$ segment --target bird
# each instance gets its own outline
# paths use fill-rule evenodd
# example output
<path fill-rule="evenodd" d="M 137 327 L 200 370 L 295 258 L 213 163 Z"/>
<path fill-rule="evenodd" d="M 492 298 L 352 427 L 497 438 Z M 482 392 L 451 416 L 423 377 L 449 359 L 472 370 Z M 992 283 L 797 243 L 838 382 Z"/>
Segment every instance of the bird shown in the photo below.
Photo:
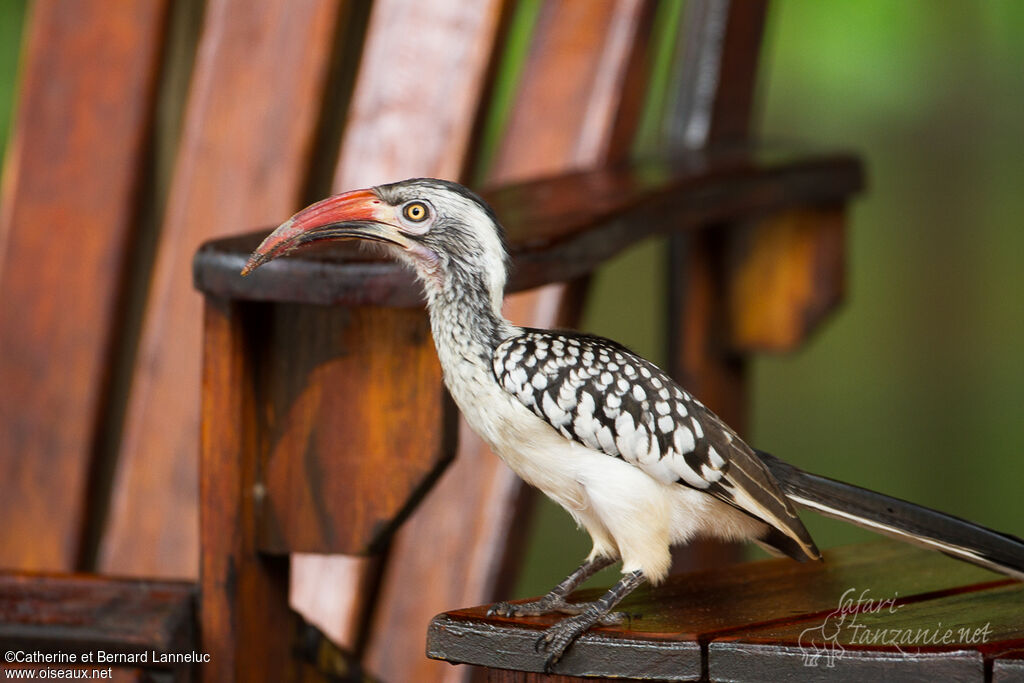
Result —
<path fill-rule="evenodd" d="M 455 182 L 429 178 L 414 178 L 331 196 L 300 211 L 267 236 L 244 264 L 243 276 L 305 244 L 325 240 L 359 240 L 380 244 L 387 254 L 410 267 L 423 287 L 434 342 L 447 388 L 469 425 L 518 476 L 554 500 L 592 537 L 592 550 L 579 567 L 543 597 L 529 602 L 497 602 L 488 612 L 513 617 L 559 613 L 568 615 L 541 633 L 536 645 L 549 672 L 578 637 L 595 625 L 620 622 L 625 616 L 614 609 L 625 596 L 645 582 L 656 585 L 669 575 L 672 547 L 699 537 L 754 542 L 772 553 L 803 561 L 819 561 L 822 556 L 795 510 L 798 505 L 1024 580 L 1024 541 L 906 501 L 804 471 L 750 445 L 698 399 L 652 363 L 610 339 L 573 331 L 537 329 L 515 325 L 501 314 L 510 263 L 503 229 L 493 210 L 477 194 Z M 569 594 L 595 572 L 620 561 L 622 577 L 595 602 L 569 602 Z"/>

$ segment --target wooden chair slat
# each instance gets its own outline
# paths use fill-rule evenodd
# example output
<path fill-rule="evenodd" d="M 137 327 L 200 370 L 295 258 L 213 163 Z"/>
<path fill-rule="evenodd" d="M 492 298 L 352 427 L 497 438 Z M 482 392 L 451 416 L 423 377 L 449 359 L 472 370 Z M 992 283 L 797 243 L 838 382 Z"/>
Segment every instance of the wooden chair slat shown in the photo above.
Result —
<path fill-rule="evenodd" d="M 627 105 L 625 76 L 641 48 L 639 36 L 649 16 L 651 5 L 643 0 L 619 0 L 602 3 L 581 3 L 564 0 L 555 0 L 542 4 L 531 41 L 531 47 L 511 110 L 510 118 L 487 178 L 489 184 L 508 184 L 591 166 L 600 161 L 622 158 L 628 149 L 628 142 L 612 152 L 612 144 L 618 115 Z M 642 91 L 643 79 L 629 85 Z"/>
<path fill-rule="evenodd" d="M 167 3 L 163 0 L 142 0 L 112 8 L 107 2 L 50 1 L 34 3 L 28 23 L 22 87 L 4 183 L 0 221 L 0 338 L 0 478 L 5 484 L 0 502 L 0 567 L 70 571 L 78 566 L 89 509 L 87 494 L 95 447 L 107 408 L 106 399 L 126 263 L 133 243 L 135 213 L 152 110 Z"/>
<path fill-rule="evenodd" d="M 484 0 L 468 3 L 455 0 L 428 0 L 410 3 L 403 0 L 376 0 L 373 5 L 355 90 L 349 111 L 333 185 L 336 192 L 418 176 L 460 178 L 467 161 L 469 144 L 496 41 L 503 0 Z"/>
<path fill-rule="evenodd" d="M 844 206 L 837 204 L 790 210 L 775 217 L 746 225 L 735 231 L 726 256 L 728 273 L 729 345 L 734 351 L 744 354 L 795 350 L 841 302 L 845 289 L 844 239 L 845 235 Z"/>
<path fill-rule="evenodd" d="M 93 575 L 19 574 L 0 574 L 0 649 L 80 654 L 101 650 L 111 653 L 127 654 L 188 652 L 194 648 L 195 585 L 183 582 L 163 582 L 104 578 Z"/>
<path fill-rule="evenodd" d="M 107 533 L 103 543 L 100 566 L 103 571 L 152 576 L 194 577 L 198 566 L 197 443 L 195 436 L 199 428 L 201 301 L 190 288 L 186 274 L 189 260 L 201 241 L 264 222 L 268 216 L 288 217 L 301 203 L 337 25 L 339 4 L 330 0 L 211 0 L 207 6 L 177 160 L 158 250 L 129 402 Z"/>
<path fill-rule="evenodd" d="M 201 556 L 199 622 L 203 650 L 211 655 L 211 662 L 200 670 L 204 680 L 295 680 L 298 666 L 293 657 L 298 648 L 299 618 L 287 607 L 288 558 L 261 556 L 258 552 L 256 517 L 257 497 L 254 493 L 260 483 L 257 454 L 260 444 L 256 357 L 248 341 L 247 326 L 252 324 L 251 312 L 241 304 L 207 299 L 204 310 L 203 375 L 204 392 L 200 497 L 204 512 L 200 532 L 204 551 Z"/>
<path fill-rule="evenodd" d="M 996 655 L 992 662 L 992 675 L 991 679 L 992 683 L 1019 683 L 1024 680 L 1024 646 Z"/>
<path fill-rule="evenodd" d="M 497 39 L 503 3 L 499 0 L 466 3 L 455 0 L 433 0 L 412 3 L 401 0 L 377 0 L 373 4 L 333 182 L 336 191 L 418 176 L 459 177 L 467 164 L 468 144 Z M 356 648 L 366 610 L 367 589 L 378 567 L 371 560 L 349 557 L 306 556 L 298 553 L 292 562 L 291 601 L 297 609 L 344 647 Z M 335 587 L 325 592 L 323 585 Z"/>

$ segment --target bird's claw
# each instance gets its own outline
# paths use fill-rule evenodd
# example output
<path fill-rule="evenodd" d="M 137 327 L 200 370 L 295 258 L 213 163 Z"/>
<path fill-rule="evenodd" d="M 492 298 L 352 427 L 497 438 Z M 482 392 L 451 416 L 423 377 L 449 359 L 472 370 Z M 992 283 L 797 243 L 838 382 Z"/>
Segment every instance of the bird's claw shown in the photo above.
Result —
<path fill-rule="evenodd" d="M 545 673 L 550 673 L 555 664 L 559 661 L 569 647 L 585 632 L 597 623 L 599 623 L 605 615 L 589 610 L 583 613 L 564 619 L 545 630 L 539 637 L 535 643 L 535 651 L 547 653 L 544 666 Z"/>
<path fill-rule="evenodd" d="M 517 616 L 515 607 L 510 603 L 506 601 L 502 601 L 493 604 L 487 611 L 487 616 L 494 616 L 513 617 Z"/>

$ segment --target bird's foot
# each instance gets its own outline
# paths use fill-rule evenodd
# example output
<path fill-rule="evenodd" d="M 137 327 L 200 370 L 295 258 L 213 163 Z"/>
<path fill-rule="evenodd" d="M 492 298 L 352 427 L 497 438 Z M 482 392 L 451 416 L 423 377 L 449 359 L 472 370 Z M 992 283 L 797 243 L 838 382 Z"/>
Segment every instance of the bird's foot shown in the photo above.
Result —
<path fill-rule="evenodd" d="M 589 603 L 581 603 L 574 606 L 580 610 L 578 614 L 564 619 L 545 630 L 535 643 L 535 649 L 539 652 L 546 652 L 544 671 L 550 673 L 552 668 L 561 658 L 567 649 L 585 632 L 596 624 L 618 623 L 629 617 L 623 613 L 611 611 L 621 600 L 645 580 L 642 571 L 636 570 L 625 575 L 606 593 L 599 599 Z"/>
<path fill-rule="evenodd" d="M 537 616 L 558 613 L 572 615 L 579 615 L 586 611 L 594 603 L 573 603 L 566 601 L 563 597 L 547 595 L 538 600 L 521 603 L 499 602 L 492 605 L 488 610 L 487 615 L 508 617 Z M 613 625 L 622 623 L 630 618 L 628 614 L 621 612 L 609 612 L 600 618 L 599 623 L 606 625 Z"/>
<path fill-rule="evenodd" d="M 535 650 L 546 653 L 544 668 L 546 673 L 550 673 L 555 664 L 559 661 L 569 647 L 584 633 L 596 624 L 601 623 L 603 619 L 620 613 L 603 613 L 590 602 L 589 608 L 578 614 L 566 618 L 546 629 L 536 641 Z"/>

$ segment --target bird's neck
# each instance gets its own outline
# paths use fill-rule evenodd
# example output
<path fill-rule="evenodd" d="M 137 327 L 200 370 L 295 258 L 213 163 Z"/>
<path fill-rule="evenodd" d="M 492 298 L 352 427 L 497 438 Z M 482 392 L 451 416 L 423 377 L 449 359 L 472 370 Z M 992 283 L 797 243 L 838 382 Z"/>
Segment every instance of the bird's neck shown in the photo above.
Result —
<path fill-rule="evenodd" d="M 519 333 L 519 329 L 504 318 L 500 309 L 502 297 L 501 288 L 494 292 L 494 284 L 473 276 L 449 272 L 442 282 L 427 285 L 427 297 L 432 331 L 440 360 L 448 376 L 461 364 L 471 364 L 490 373 L 492 353 L 502 341 Z"/>

